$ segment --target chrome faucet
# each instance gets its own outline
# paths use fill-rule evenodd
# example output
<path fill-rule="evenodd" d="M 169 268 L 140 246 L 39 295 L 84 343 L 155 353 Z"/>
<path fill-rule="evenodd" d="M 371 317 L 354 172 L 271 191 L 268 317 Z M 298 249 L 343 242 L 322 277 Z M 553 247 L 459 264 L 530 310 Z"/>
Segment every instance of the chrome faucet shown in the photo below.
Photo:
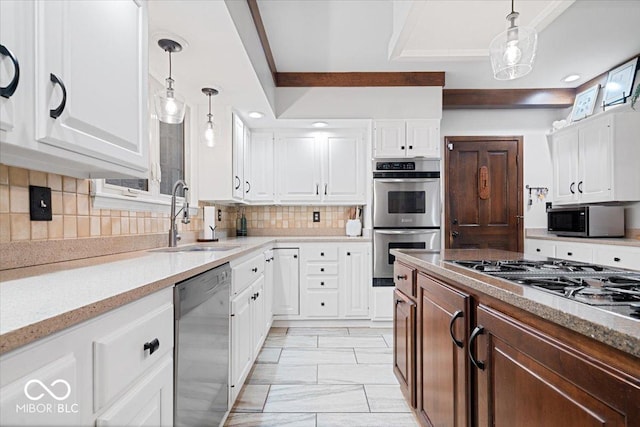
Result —
<path fill-rule="evenodd" d="M 173 186 L 171 204 L 170 222 L 169 239 L 169 247 L 174 247 L 177 245 L 177 241 L 181 239 L 177 231 L 176 220 L 177 214 L 178 216 L 182 210 L 183 214 L 183 217 L 181 221 L 184 225 L 190 223 L 189 210 L 189 204 L 187 198 L 187 193 L 189 189 L 187 183 L 183 180 L 177 180 Z M 182 208 L 176 213 L 176 194 L 180 186 L 183 190 L 184 203 Z"/>

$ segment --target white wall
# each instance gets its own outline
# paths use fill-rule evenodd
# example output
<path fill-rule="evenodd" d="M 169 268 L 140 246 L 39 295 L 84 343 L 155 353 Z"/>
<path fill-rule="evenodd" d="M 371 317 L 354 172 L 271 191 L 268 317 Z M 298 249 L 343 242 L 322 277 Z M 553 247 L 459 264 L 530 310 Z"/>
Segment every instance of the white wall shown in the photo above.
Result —
<path fill-rule="evenodd" d="M 523 175 L 524 179 L 523 185 L 549 187 L 549 195 L 545 200 L 539 201 L 535 198 L 532 206 L 527 206 L 528 193 L 523 186 L 524 202 L 525 228 L 546 228 L 545 201 L 551 201 L 552 185 L 552 170 L 550 153 L 545 134 L 549 132 L 552 122 L 565 117 L 566 111 L 554 109 L 534 110 L 444 110 L 441 125 L 441 134 L 443 141 L 445 136 L 496 136 L 500 135 L 517 136 L 523 135 L 524 167 Z"/>

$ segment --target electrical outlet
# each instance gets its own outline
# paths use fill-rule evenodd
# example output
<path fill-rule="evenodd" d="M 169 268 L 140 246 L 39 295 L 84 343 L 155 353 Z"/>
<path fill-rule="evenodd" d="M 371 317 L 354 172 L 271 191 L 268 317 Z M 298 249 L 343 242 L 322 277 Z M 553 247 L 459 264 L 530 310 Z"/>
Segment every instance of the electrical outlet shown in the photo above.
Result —
<path fill-rule="evenodd" d="M 33 186 L 29 185 L 30 214 L 30 221 L 52 221 L 51 191 L 51 188 L 47 187 Z"/>
<path fill-rule="evenodd" d="M 222 213 L 221 209 L 218 209 L 217 212 L 217 219 L 218 221 L 222 221 Z"/>
<path fill-rule="evenodd" d="M 320 222 L 320 212 L 318 211 L 314 211 L 313 214 L 313 222 Z"/>

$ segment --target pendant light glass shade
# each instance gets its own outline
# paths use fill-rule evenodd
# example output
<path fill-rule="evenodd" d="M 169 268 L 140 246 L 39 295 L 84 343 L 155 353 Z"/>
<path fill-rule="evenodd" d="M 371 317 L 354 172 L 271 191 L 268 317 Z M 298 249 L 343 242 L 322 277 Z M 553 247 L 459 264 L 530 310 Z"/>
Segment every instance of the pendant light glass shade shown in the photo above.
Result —
<path fill-rule="evenodd" d="M 513 11 L 513 1 L 512 3 L 512 11 L 506 18 L 509 23 L 508 29 L 495 37 L 490 44 L 490 57 L 495 79 L 500 80 L 512 80 L 527 75 L 532 69 L 537 47 L 537 33 L 535 29 L 528 27 L 520 27 L 516 26 L 515 21 L 519 16 L 518 12 Z"/>
<path fill-rule="evenodd" d="M 209 104 L 209 108 L 207 116 L 207 120 L 204 125 L 202 133 L 202 137 L 204 142 L 206 146 L 211 147 L 215 147 L 215 126 L 213 122 L 213 116 L 211 112 L 211 96 L 218 95 L 218 90 L 211 88 L 202 88 L 202 92 L 208 97 Z"/>
<path fill-rule="evenodd" d="M 176 124 L 182 123 L 184 119 L 186 105 L 183 97 L 175 92 L 173 87 L 174 81 L 171 76 L 171 54 L 182 50 L 182 46 L 178 43 L 172 40 L 166 39 L 162 39 L 157 42 L 162 49 L 169 53 L 169 77 L 165 80 L 166 84 L 165 88 L 158 91 L 154 94 L 154 102 L 155 110 L 159 120 L 165 123 Z"/>

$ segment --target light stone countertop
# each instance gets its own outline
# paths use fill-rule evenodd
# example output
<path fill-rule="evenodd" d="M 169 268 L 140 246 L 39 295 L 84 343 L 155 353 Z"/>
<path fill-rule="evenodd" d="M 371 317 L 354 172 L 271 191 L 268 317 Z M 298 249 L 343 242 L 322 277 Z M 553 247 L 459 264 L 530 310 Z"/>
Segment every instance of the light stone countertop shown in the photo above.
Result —
<path fill-rule="evenodd" d="M 563 237 L 550 233 L 545 229 L 533 228 L 531 229 L 526 229 L 525 238 L 545 240 L 559 241 L 581 243 L 598 244 L 616 246 L 625 246 L 640 247 L 640 233 L 638 238 L 610 238 L 606 237 L 594 238 L 570 237 Z"/>
<path fill-rule="evenodd" d="M 426 272 L 435 274 L 534 314 L 542 318 L 640 358 L 640 320 L 634 319 L 608 312 L 586 304 L 574 301 L 526 286 L 491 276 L 451 263 L 445 260 L 495 260 L 516 259 L 543 260 L 548 258 L 533 255 L 496 250 L 443 250 L 439 253 L 416 250 L 390 250 L 400 261 L 413 265 Z"/>
<path fill-rule="evenodd" d="M 91 258 L 43 266 L 28 267 L 0 272 L 0 355 L 4 353 L 99 315 L 203 272 L 258 250 L 265 249 L 282 242 L 371 242 L 371 238 L 338 236 L 292 236 L 288 237 L 251 237 L 231 238 L 215 243 L 201 243 L 202 245 L 221 246 L 240 246 L 234 249 L 218 252 L 199 251 L 189 252 L 162 252 L 157 249 Z"/>

